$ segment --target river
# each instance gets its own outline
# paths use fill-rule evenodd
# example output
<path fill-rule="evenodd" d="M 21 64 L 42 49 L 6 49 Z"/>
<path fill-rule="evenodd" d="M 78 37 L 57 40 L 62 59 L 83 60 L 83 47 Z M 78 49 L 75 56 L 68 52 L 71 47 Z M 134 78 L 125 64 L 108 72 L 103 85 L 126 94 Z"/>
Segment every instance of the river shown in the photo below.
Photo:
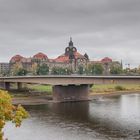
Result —
<path fill-rule="evenodd" d="M 135 94 L 121 95 L 109 97 L 100 97 L 94 100 L 87 102 L 83 102 L 51 104 L 46 105 L 26 106 L 26 108 L 30 114 L 30 118 L 24 120 L 20 128 L 15 128 L 13 124 L 9 123 L 8 122 L 4 130 L 6 137 L 8 137 L 8 140 L 136 140 L 140 139 L 139 131 L 140 129 L 140 94 Z"/>

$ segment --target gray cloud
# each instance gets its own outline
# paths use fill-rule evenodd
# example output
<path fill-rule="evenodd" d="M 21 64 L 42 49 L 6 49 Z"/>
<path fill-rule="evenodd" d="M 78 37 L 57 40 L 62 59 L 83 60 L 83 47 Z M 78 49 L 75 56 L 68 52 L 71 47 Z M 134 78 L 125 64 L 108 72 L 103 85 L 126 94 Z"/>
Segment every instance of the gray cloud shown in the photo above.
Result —
<path fill-rule="evenodd" d="M 101 58 L 105 56 L 109 56 L 113 58 L 118 60 L 123 59 L 127 63 L 133 63 L 133 66 L 136 66 L 140 64 L 139 62 L 140 40 L 139 41 L 140 35 L 139 29 L 140 27 L 140 1 L 138 0 L 85 0 L 76 0 L 72 1 L 68 0 L 0 0 L 0 61 L 8 61 L 12 55 L 17 54 L 21 54 L 25 56 L 31 56 L 39 51 L 42 51 L 47 54 L 51 58 L 63 53 L 64 49 L 67 45 L 68 39 L 69 41 L 69 36 L 73 36 L 74 41 L 76 45 L 80 52 L 84 53 L 85 51 L 89 54 L 92 59 Z"/>

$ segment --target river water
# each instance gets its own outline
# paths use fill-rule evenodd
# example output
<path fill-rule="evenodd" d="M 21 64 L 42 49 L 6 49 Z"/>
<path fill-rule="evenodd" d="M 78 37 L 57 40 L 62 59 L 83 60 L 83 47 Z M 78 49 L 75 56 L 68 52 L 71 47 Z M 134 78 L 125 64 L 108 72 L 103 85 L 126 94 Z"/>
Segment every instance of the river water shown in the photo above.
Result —
<path fill-rule="evenodd" d="M 4 130 L 5 134 L 9 139 L 7 140 L 139 140 L 140 138 L 139 132 L 140 128 L 140 94 L 130 94 L 128 95 L 122 95 L 111 97 L 100 97 L 96 99 L 89 102 L 66 103 L 52 104 L 46 105 L 26 106 L 26 108 L 29 112 L 31 116 L 21 124 L 23 125 L 19 128 L 15 128 L 13 124 L 9 123 L 6 126 Z"/>

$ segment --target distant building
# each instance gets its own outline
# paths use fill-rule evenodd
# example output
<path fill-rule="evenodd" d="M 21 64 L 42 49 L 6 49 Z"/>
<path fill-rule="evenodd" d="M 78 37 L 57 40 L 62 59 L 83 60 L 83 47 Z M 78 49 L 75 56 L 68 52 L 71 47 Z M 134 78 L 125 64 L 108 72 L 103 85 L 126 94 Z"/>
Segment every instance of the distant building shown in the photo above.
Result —
<path fill-rule="evenodd" d="M 9 63 L 0 63 L 0 74 L 7 74 L 9 71 Z"/>
<path fill-rule="evenodd" d="M 32 72 L 37 66 L 42 64 L 44 63 L 48 65 L 50 70 L 50 71 L 55 67 L 60 67 L 72 70 L 74 73 L 78 71 L 79 67 L 81 66 L 85 69 L 89 66 L 87 65 L 96 64 L 100 64 L 103 66 L 104 70 L 103 74 L 107 75 L 111 72 L 110 71 L 111 66 L 117 65 L 120 66 L 121 64 L 121 63 L 117 61 L 113 61 L 111 58 L 107 57 L 104 58 L 99 61 L 90 61 L 89 57 L 86 53 L 83 55 L 77 51 L 77 49 L 74 45 L 74 44 L 71 37 L 67 47 L 65 48 L 64 53 L 58 56 L 57 58 L 53 59 L 49 59 L 47 55 L 45 54 L 40 52 L 36 54 L 32 57 L 26 58 L 20 55 L 16 55 L 12 57 L 9 63 L 10 67 L 11 74 L 12 72 L 12 71 L 16 66 L 17 65 L 27 70 Z"/>
<path fill-rule="evenodd" d="M 70 66 L 73 71 L 77 71 L 78 67 L 81 66 L 86 67 L 87 64 L 89 60 L 87 53 L 86 56 L 81 54 L 77 51 L 77 49 L 74 45 L 72 41 L 72 38 L 70 38 L 70 43 L 69 41 L 68 47 L 65 48 L 65 53 L 59 56 L 55 59 L 54 60 L 55 63 L 64 63 Z"/>
<path fill-rule="evenodd" d="M 9 63 L 11 64 L 9 64 L 11 73 L 13 69 L 14 69 L 15 65 L 19 65 L 25 69 L 29 70 L 31 68 L 32 64 L 31 58 L 26 58 L 20 55 L 16 55 L 11 58 Z"/>
<path fill-rule="evenodd" d="M 49 59 L 47 55 L 40 52 L 36 54 L 32 57 L 28 58 L 26 58 L 20 55 L 16 55 L 11 58 L 10 63 L 10 70 L 12 70 L 15 65 L 15 64 L 19 64 L 23 66 L 22 67 L 28 70 L 31 70 L 34 64 L 38 64 L 37 65 L 44 63 L 48 65 L 51 70 L 54 67 L 59 67 L 68 68 L 72 70 L 74 73 L 77 70 L 80 65 L 83 65 L 81 66 L 86 67 L 87 63 L 89 60 L 88 56 L 87 54 L 83 55 L 78 52 L 76 47 L 74 47 L 72 40 L 71 38 L 70 41 L 68 45 L 69 46 L 65 48 L 65 50 L 64 54 L 61 55 L 54 59 Z"/>
<path fill-rule="evenodd" d="M 122 63 L 121 63 L 118 61 L 114 61 L 110 58 L 108 57 L 106 57 L 98 61 L 91 61 L 88 63 L 93 64 L 98 64 L 102 65 L 104 70 L 103 73 L 105 75 L 109 75 L 110 73 L 110 71 L 113 66 L 122 68 Z"/>

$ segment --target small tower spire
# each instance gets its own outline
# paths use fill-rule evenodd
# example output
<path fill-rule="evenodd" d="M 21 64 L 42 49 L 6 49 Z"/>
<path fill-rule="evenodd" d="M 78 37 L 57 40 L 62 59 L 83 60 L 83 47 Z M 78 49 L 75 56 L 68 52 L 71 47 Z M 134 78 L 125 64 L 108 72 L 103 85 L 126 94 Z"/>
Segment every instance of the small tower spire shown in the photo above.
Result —
<path fill-rule="evenodd" d="M 69 46 L 73 46 L 72 37 L 70 37 L 70 39 Z"/>

